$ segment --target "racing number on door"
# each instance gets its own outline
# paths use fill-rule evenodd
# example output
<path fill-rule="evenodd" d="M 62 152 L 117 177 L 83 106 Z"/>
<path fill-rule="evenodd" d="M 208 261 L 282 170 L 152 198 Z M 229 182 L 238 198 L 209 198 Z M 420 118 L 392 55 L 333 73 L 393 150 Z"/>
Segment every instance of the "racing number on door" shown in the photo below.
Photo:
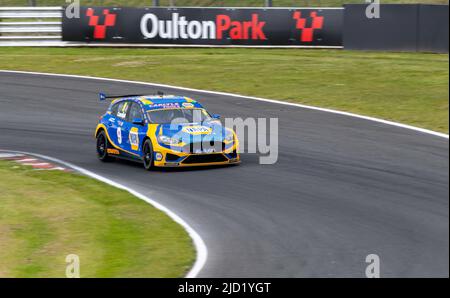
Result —
<path fill-rule="evenodd" d="M 122 144 L 122 136 L 121 127 L 118 127 L 117 130 L 117 139 L 119 144 Z"/>
<path fill-rule="evenodd" d="M 117 117 L 123 120 L 125 120 L 127 113 L 129 105 L 129 102 L 125 101 L 125 102 L 120 103 L 118 109 Z M 117 134 L 117 140 L 119 144 L 120 145 L 121 145 L 123 140 L 122 135 L 122 130 L 121 125 L 122 127 L 123 123 L 122 121 L 118 121 Z"/>

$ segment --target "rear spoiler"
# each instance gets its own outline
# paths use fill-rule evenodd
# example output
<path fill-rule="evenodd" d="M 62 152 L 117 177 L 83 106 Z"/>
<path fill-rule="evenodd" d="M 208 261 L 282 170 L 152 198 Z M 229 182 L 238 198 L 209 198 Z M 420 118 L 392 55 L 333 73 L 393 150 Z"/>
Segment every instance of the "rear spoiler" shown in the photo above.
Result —
<path fill-rule="evenodd" d="M 137 94 L 129 95 L 107 95 L 103 93 L 99 93 L 99 100 L 102 101 L 106 100 L 107 99 L 116 99 L 120 98 L 133 97 L 144 96 L 143 94 L 141 95 Z"/>
<path fill-rule="evenodd" d="M 99 99 L 100 101 L 104 101 L 107 99 L 114 99 L 132 97 L 138 97 L 147 95 L 145 94 L 140 94 L 122 95 L 107 95 L 104 93 L 100 92 L 99 95 Z M 159 91 L 157 93 L 158 96 L 163 96 L 164 94 L 163 92 Z"/>

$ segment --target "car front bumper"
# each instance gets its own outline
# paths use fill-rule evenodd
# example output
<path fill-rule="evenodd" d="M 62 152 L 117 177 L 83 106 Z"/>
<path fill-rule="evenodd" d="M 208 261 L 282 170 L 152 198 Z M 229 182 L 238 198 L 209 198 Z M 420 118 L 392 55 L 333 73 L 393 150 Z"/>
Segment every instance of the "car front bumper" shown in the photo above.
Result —
<path fill-rule="evenodd" d="M 240 163 L 240 155 L 237 151 L 237 146 L 235 143 L 232 147 L 222 152 L 212 153 L 204 153 L 198 154 L 181 152 L 166 148 L 158 145 L 154 145 L 154 166 L 159 167 L 191 167 L 208 166 L 219 165 L 236 164 Z"/>

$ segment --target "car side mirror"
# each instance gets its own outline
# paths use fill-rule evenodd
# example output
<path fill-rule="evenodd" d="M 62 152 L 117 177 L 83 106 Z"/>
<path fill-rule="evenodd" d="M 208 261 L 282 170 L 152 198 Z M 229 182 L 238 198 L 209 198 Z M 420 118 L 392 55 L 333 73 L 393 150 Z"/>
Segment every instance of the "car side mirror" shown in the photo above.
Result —
<path fill-rule="evenodd" d="M 145 123 L 143 119 L 139 118 L 134 118 L 132 122 L 134 125 L 139 125 L 143 126 Z"/>
<path fill-rule="evenodd" d="M 221 115 L 217 114 L 213 114 L 212 117 L 214 119 L 221 119 Z"/>

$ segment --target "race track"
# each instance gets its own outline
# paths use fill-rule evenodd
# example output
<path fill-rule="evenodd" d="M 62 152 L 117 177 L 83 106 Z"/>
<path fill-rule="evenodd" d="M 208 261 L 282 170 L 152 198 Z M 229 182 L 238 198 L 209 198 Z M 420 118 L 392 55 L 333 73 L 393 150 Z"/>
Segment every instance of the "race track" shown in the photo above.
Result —
<path fill-rule="evenodd" d="M 0 148 L 33 152 L 52 156 L 80 166 L 137 190 L 163 204 L 178 214 L 200 233 L 208 248 L 209 257 L 199 277 L 365 277 L 365 259 L 368 254 L 377 254 L 381 257 L 381 277 L 449 277 L 449 146 L 448 139 L 361 119 L 295 107 L 226 96 L 166 89 L 127 83 L 116 83 L 78 78 L 51 77 L 0 72 Z M 243 165 L 223 168 L 145 172 L 139 164 L 124 162 L 104 164 L 96 159 L 93 132 L 99 117 L 108 105 L 97 101 L 98 91 L 114 94 L 154 93 L 158 90 L 171 94 L 186 95 L 201 101 L 213 113 L 218 113 L 225 117 L 279 117 L 280 156 L 276 165 L 259 165 L 257 155 L 243 155 Z"/>

